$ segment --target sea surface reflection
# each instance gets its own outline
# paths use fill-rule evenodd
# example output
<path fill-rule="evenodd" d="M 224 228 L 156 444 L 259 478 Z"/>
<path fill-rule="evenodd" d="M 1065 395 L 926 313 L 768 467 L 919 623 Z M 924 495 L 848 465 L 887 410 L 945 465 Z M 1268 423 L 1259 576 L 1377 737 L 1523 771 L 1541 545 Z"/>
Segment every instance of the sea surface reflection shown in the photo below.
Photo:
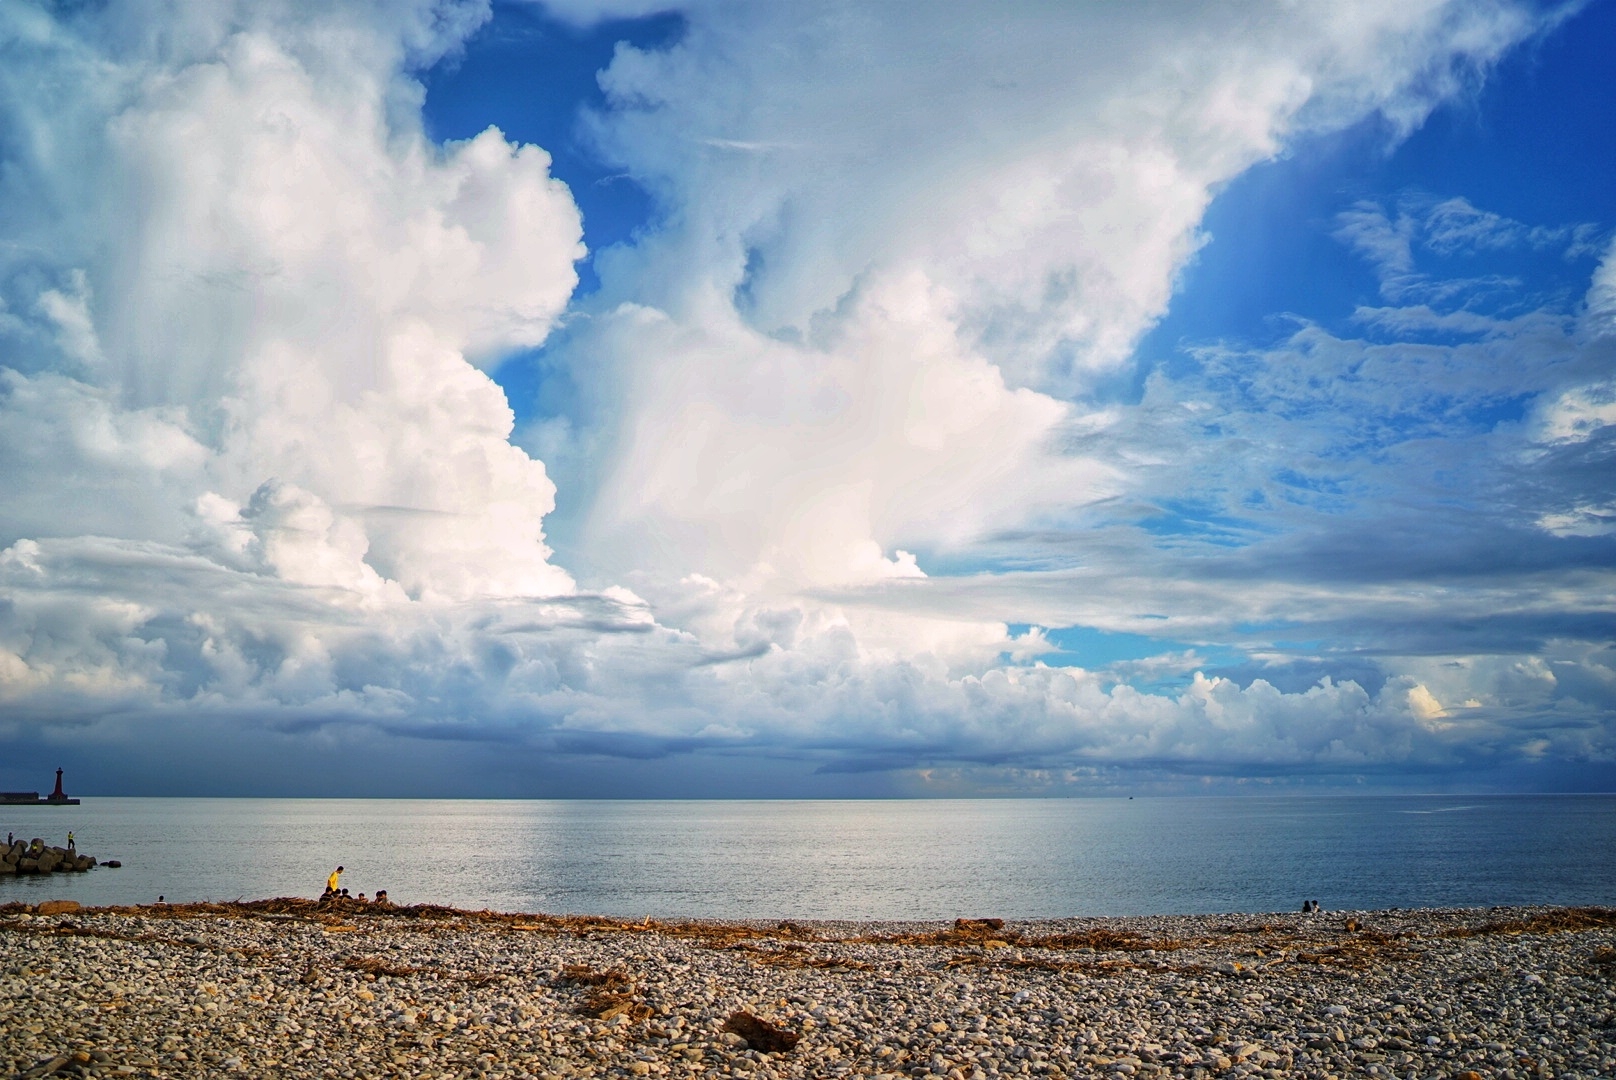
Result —
<path fill-rule="evenodd" d="M 429 902 L 476 908 L 663 917 L 934 919 L 966 914 L 1008 917 L 1292 910 L 1314 897 L 1328 909 L 1541 903 L 1616 904 L 1616 796 L 1296 797 L 889 801 L 584 801 L 87 799 L 77 808 L 0 808 L 0 829 L 57 843 L 73 828 L 82 852 L 123 861 L 123 868 L 41 878 L 0 877 L 0 902 L 65 897 L 98 904 L 318 895 L 327 874 L 340 862 L 352 893 L 387 890 L 398 903 Z"/>

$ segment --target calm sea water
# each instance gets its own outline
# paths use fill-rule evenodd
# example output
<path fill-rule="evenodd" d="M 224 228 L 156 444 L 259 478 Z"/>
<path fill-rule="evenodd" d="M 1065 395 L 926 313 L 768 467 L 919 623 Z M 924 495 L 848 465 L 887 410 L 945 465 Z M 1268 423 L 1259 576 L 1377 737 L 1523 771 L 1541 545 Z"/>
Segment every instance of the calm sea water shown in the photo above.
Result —
<path fill-rule="evenodd" d="M 0 807 L 0 829 L 61 844 L 74 828 L 80 850 L 124 867 L 45 878 L 0 876 L 0 902 L 64 897 L 99 904 L 319 895 L 328 871 L 341 862 L 353 893 L 387 889 L 395 902 L 623 916 L 908 919 L 1282 911 L 1313 897 L 1333 909 L 1541 903 L 1616 904 L 1616 796 L 1374 797 L 1370 796 L 927 801 L 493 801 L 89 799 L 77 808 Z"/>

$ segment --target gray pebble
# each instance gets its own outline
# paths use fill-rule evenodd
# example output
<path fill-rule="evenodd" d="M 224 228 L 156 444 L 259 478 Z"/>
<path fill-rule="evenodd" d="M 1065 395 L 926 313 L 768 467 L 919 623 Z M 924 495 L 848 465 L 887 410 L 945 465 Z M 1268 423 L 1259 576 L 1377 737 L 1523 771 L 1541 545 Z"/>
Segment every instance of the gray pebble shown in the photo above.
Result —
<path fill-rule="evenodd" d="M 1361 929 L 1291 914 L 1062 920 L 1005 924 L 991 939 L 936 924 L 803 923 L 777 934 L 771 924 L 636 929 L 624 924 L 346 913 L 339 919 L 267 918 L 243 909 L 224 914 L 81 911 L 64 918 L 0 913 L 0 1076 L 23 1075 L 65 1056 L 57 1075 L 292 1077 L 449 1074 L 472 1077 L 888 1077 L 1139 1077 L 1427 1075 L 1616 1076 L 1616 991 L 1607 957 L 1616 954 L 1616 924 L 1554 928 L 1555 910 L 1348 912 Z M 802 1036 L 794 1050 L 761 1054 L 724 1025 L 739 1010 Z"/>

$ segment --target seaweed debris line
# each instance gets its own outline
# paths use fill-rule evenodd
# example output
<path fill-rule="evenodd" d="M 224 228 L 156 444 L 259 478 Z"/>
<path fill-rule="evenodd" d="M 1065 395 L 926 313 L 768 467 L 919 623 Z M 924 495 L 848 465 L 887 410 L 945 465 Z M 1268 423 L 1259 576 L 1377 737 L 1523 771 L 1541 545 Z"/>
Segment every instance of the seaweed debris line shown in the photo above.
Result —
<path fill-rule="evenodd" d="M 48 797 L 41 798 L 37 792 L 0 792 L 0 805 L 80 805 L 80 799 L 68 797 L 64 792 L 62 782 L 63 770 L 59 767 L 56 771 L 56 780 L 54 789 Z"/>

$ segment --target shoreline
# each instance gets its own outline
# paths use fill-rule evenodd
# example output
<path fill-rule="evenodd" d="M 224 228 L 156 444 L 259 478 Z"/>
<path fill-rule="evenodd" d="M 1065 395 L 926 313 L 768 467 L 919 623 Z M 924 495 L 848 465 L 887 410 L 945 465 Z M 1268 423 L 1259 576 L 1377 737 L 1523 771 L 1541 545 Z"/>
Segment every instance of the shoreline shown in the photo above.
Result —
<path fill-rule="evenodd" d="M 1595 1077 L 1616 1075 L 1616 909 L 1551 907 L 1118 917 L 960 922 L 648 921 L 283 899 L 240 903 L 98 908 L 42 915 L 0 905 L 0 1076 L 37 1076 L 45 1066 L 103 1076 L 587 1076 L 910 1077 L 1100 1076 L 1223 1077 Z M 794 1047 L 763 1050 L 771 1030 L 799 1037 Z"/>

